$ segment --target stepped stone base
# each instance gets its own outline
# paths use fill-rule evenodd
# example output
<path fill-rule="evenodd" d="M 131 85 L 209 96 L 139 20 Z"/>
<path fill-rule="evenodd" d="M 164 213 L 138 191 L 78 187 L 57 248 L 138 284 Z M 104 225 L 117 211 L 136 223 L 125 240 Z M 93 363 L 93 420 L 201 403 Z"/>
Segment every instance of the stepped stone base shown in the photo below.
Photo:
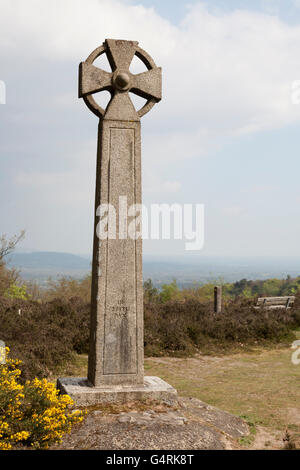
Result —
<path fill-rule="evenodd" d="M 59 378 L 57 381 L 57 388 L 63 394 L 69 395 L 74 401 L 77 406 L 88 406 L 106 403 L 124 403 L 136 401 L 143 401 L 148 400 L 159 401 L 167 404 L 173 406 L 177 404 L 177 391 L 167 383 L 158 377 L 144 376 L 144 385 L 139 385 L 123 386 L 125 385 L 112 386 L 94 387 L 88 382 L 86 378 Z"/>

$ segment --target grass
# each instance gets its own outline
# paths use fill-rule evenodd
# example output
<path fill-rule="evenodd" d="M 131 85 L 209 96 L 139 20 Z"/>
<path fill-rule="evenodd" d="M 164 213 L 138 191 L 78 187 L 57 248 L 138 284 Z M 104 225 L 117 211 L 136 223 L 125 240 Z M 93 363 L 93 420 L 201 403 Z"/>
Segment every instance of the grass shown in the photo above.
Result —
<path fill-rule="evenodd" d="M 245 436 L 239 439 L 239 443 L 244 446 L 248 447 L 252 445 L 255 439 L 256 433 L 257 433 L 257 429 L 256 427 L 258 423 L 252 421 L 252 420 L 249 416 L 245 415 L 241 415 L 240 417 L 248 424 L 249 428 L 249 432 L 250 432 L 249 436 Z"/>
<path fill-rule="evenodd" d="M 209 404 L 244 418 L 250 426 L 251 433 L 247 438 L 243 438 L 240 443 L 249 448 L 255 440 L 258 426 L 265 428 L 271 433 L 277 433 L 283 436 L 287 429 L 299 448 L 300 441 L 300 389 L 299 385 L 300 373 L 300 366 L 293 365 L 291 361 L 291 349 L 286 347 L 273 349 L 257 349 L 256 351 L 216 357 L 204 356 L 183 359 L 175 358 L 147 358 L 145 362 L 145 375 L 158 375 L 176 388 L 181 396 L 188 396 L 197 398 Z M 266 440 L 265 448 L 270 444 Z"/>
<path fill-rule="evenodd" d="M 299 385 L 300 373 L 300 366 L 293 365 L 291 361 L 292 350 L 288 347 L 278 347 L 274 349 L 257 349 L 250 352 L 240 352 L 235 354 L 220 356 L 207 356 L 199 355 L 195 357 L 183 358 L 168 357 L 150 358 L 145 358 L 145 375 L 152 375 L 159 376 L 176 388 L 180 396 L 194 397 L 235 415 L 243 417 L 250 427 L 250 436 L 242 439 L 240 443 L 247 447 L 251 447 L 256 437 L 256 429 L 260 426 L 272 432 L 280 432 L 283 438 L 287 430 L 292 437 L 300 441 L 300 389 Z M 68 375 L 86 376 L 87 356 L 77 356 L 76 361 L 68 370 Z M 270 444 L 266 439 L 265 448 Z M 300 331 L 296 334 L 300 337 Z"/>
<path fill-rule="evenodd" d="M 299 379 L 300 375 L 300 367 L 294 366 L 291 362 L 291 349 L 268 351 L 259 350 L 254 353 L 241 353 L 230 356 L 220 357 L 203 357 L 182 359 L 168 358 L 161 359 L 153 358 L 147 358 L 145 370 L 148 375 L 158 375 L 175 387 L 181 396 L 192 396 L 212 405 L 237 415 L 249 416 L 252 421 L 278 430 L 295 423 L 288 421 L 288 409 L 299 407 L 300 397 Z"/>
<path fill-rule="evenodd" d="M 56 383 L 58 377 L 86 377 L 87 375 L 88 356 L 83 354 L 82 355 L 74 354 L 73 360 L 68 362 L 57 369 L 55 376 L 51 374 L 48 378 L 49 382 Z"/>

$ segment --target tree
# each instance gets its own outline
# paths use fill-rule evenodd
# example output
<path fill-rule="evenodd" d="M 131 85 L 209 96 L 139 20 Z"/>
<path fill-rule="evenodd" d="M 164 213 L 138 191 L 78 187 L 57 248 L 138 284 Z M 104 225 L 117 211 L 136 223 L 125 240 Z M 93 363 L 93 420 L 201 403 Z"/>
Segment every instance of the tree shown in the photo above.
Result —
<path fill-rule="evenodd" d="M 42 294 L 43 300 L 50 301 L 56 299 L 60 299 L 69 300 L 73 297 L 79 297 L 85 302 L 89 303 L 91 296 L 91 273 L 84 278 L 80 280 L 75 279 L 68 277 L 62 277 L 57 280 L 48 279 L 48 289 Z"/>
<path fill-rule="evenodd" d="M 11 239 L 8 239 L 6 235 L 0 236 L 0 295 L 2 295 L 9 289 L 12 284 L 16 284 L 19 278 L 19 272 L 14 268 L 8 269 L 5 262 L 5 258 L 13 251 L 18 243 L 23 239 L 25 235 L 25 231 L 23 229 L 18 235 L 14 235 Z"/>
<path fill-rule="evenodd" d="M 151 279 L 149 279 L 145 281 L 143 285 L 144 293 L 144 299 L 145 303 L 152 303 L 157 301 L 158 299 L 159 292 L 158 289 L 153 286 L 153 283 Z"/>
<path fill-rule="evenodd" d="M 12 238 L 8 239 L 6 235 L 4 235 L 0 236 L 0 263 L 2 263 L 5 257 L 15 250 L 16 245 L 22 240 L 23 240 L 25 236 L 25 232 L 23 229 L 18 235 L 14 235 Z"/>
<path fill-rule="evenodd" d="M 177 283 L 175 279 L 169 284 L 163 284 L 162 287 L 160 295 L 161 302 L 163 303 L 167 302 L 171 300 L 178 300 L 180 296 L 180 291 L 177 285 Z"/>
<path fill-rule="evenodd" d="M 27 288 L 25 284 L 20 286 L 14 283 L 12 283 L 9 287 L 4 294 L 4 296 L 8 298 L 13 299 L 29 300 L 31 297 L 27 292 Z"/>

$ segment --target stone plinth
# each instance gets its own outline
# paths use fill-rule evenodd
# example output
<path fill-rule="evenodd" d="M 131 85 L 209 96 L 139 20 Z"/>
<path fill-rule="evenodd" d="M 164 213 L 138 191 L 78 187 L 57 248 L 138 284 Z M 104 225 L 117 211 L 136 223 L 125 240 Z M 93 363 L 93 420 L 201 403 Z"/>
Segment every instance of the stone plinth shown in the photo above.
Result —
<path fill-rule="evenodd" d="M 162 402 L 172 406 L 177 404 L 177 391 L 167 383 L 158 377 L 145 376 L 143 385 L 133 385 L 129 386 L 121 385 L 96 387 L 91 385 L 86 378 L 59 378 L 57 382 L 57 387 L 63 394 L 67 394 L 73 399 L 77 406 L 88 406 L 107 403 L 121 403 L 150 400 Z"/>

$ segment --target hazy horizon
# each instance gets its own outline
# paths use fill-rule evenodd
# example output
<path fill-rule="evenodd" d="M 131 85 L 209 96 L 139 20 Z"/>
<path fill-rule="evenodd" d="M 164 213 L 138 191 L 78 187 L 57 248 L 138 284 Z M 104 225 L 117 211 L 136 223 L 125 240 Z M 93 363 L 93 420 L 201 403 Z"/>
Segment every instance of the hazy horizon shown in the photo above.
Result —
<path fill-rule="evenodd" d="M 176 280 L 179 286 L 188 286 L 197 283 L 204 283 L 222 280 L 226 282 L 235 282 L 245 278 L 249 280 L 263 280 L 271 278 L 285 278 L 289 275 L 294 278 L 300 275 L 300 257 L 272 257 L 206 256 L 191 257 L 187 256 L 167 256 L 143 255 L 143 276 L 144 280 L 151 278 L 156 286 Z M 91 255 L 85 255 L 79 256 L 71 253 L 61 252 L 44 252 L 22 253 L 18 251 L 9 256 L 9 266 L 21 269 L 21 276 L 26 280 L 34 280 L 44 285 L 49 278 L 56 279 L 62 276 L 72 277 L 80 280 L 91 272 Z"/>

